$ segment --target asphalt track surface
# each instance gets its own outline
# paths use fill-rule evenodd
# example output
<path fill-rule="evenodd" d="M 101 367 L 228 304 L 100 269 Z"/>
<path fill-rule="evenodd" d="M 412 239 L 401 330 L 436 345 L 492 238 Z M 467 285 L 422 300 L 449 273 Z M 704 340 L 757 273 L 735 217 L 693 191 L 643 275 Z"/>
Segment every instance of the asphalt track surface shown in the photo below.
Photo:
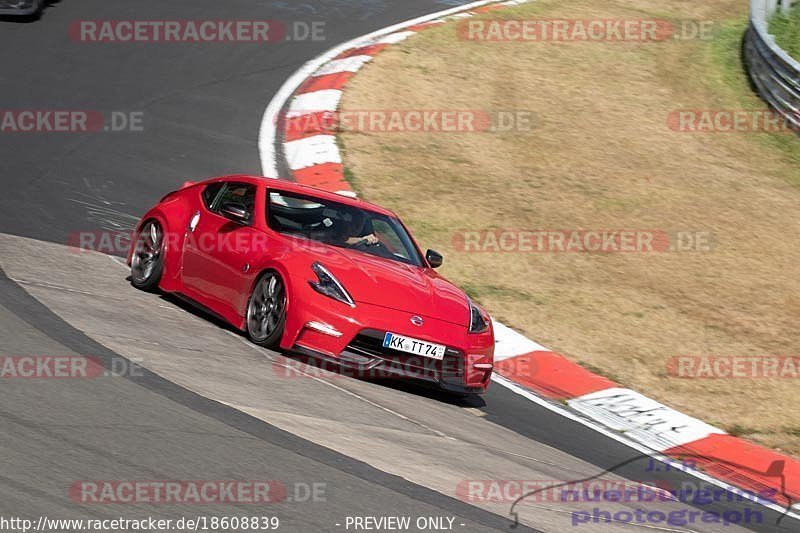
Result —
<path fill-rule="evenodd" d="M 279 516 L 282 531 L 344 531 L 347 516 L 452 517 L 457 531 L 510 530 L 510 502 L 468 503 L 457 497 L 457 483 L 471 479 L 575 480 L 591 477 L 698 484 L 692 477 L 676 472 L 648 472 L 649 462 L 626 447 L 495 385 L 482 400 L 460 401 L 410 385 L 364 382 L 334 375 L 288 376 L 280 370 L 297 361 L 250 346 L 241 336 L 182 303 L 131 289 L 122 266 L 104 255 L 71 253 L 64 245 L 75 232 L 129 228 L 150 205 L 186 180 L 238 172 L 260 174 L 257 138 L 261 116 L 273 93 L 301 64 L 334 45 L 388 25 L 466 2 L 423 0 L 227 1 L 191 0 L 176 1 L 64 0 L 49 7 L 41 20 L 30 23 L 0 21 L 2 109 L 84 109 L 144 113 L 144 132 L 2 134 L 0 141 L 3 193 L 0 197 L 0 351 L 4 355 L 93 355 L 109 366 L 125 361 L 128 377 L 60 381 L 6 380 L 0 384 L 0 448 L 4 452 L 0 482 L 0 517 L 99 518 L 128 517 Z M 71 21 L 87 19 L 264 19 L 325 23 L 325 40 L 263 44 L 92 44 L 71 42 L 67 29 Z M 290 489 L 288 501 L 270 505 L 88 505 L 71 500 L 67 489 L 77 480 L 279 480 Z M 571 526 L 571 511 L 594 507 L 528 500 L 518 507 L 524 530 L 562 531 Z M 798 523 L 761 508 L 764 523 L 723 526 L 702 524 L 665 528 L 672 531 L 798 531 Z M 660 531 L 664 524 L 599 524 L 576 526 L 575 531 Z M 703 510 L 744 510 L 745 503 L 722 503 L 697 507 Z M 322 484 L 324 495 L 311 502 L 301 496 L 312 484 Z M 632 508 L 638 505 L 605 504 L 604 511 Z"/>

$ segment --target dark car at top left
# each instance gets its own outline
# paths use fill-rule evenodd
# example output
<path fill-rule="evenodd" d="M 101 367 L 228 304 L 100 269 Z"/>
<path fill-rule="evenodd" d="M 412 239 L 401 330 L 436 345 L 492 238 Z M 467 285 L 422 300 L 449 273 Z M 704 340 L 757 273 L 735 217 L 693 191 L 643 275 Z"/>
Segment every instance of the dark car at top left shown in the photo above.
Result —
<path fill-rule="evenodd" d="M 46 0 L 0 0 L 0 16 L 12 16 L 35 17 L 41 14 Z"/>

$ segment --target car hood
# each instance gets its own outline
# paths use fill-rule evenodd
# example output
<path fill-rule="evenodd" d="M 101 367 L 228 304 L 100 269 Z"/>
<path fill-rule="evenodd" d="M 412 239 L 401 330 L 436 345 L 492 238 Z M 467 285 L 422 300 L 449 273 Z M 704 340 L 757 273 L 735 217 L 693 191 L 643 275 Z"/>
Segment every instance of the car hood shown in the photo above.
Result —
<path fill-rule="evenodd" d="M 379 306 L 462 325 L 468 328 L 470 315 L 468 298 L 462 290 L 428 268 L 422 268 L 352 250 L 329 247 L 318 256 L 317 260 L 330 271 L 342 284 L 356 302 Z"/>

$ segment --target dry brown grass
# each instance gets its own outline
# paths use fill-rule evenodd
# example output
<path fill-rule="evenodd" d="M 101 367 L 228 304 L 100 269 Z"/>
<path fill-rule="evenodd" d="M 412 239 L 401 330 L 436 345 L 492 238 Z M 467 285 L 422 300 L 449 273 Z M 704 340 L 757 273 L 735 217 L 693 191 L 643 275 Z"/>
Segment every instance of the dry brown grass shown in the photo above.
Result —
<path fill-rule="evenodd" d="M 738 47 L 747 3 L 740 0 L 712 0 L 705 3 L 671 0 L 636 2 L 606 0 L 544 1 L 492 15 L 501 17 L 606 18 L 660 17 L 715 20 L 715 40 L 654 43 L 476 43 L 457 40 L 453 25 L 432 29 L 382 54 L 350 83 L 343 109 L 531 109 L 538 115 L 538 127 L 529 133 L 489 134 L 345 133 L 343 139 L 347 168 L 362 196 L 397 210 L 424 244 L 445 253 L 443 273 L 466 288 L 498 318 L 543 344 L 674 407 L 766 445 L 800 456 L 800 423 L 794 413 L 800 394 L 798 380 L 681 380 L 666 375 L 665 362 L 675 355 L 800 355 L 800 251 L 795 241 L 800 232 L 800 141 L 789 135 L 675 133 L 666 127 L 666 114 L 676 109 L 763 108 L 750 92 L 739 62 Z M 715 233 L 718 246 L 711 252 L 644 254 L 466 254 L 453 249 L 454 230 L 485 228 L 649 228 L 707 230 Z"/>

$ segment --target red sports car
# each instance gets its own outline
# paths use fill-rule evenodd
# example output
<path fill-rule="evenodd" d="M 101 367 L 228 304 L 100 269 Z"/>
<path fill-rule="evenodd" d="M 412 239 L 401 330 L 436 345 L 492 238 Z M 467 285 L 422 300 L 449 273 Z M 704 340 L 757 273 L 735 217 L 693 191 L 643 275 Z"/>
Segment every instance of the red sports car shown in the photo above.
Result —
<path fill-rule="evenodd" d="M 256 344 L 305 354 L 364 376 L 412 378 L 431 382 L 448 391 L 463 394 L 482 393 L 487 389 L 493 369 L 494 336 L 490 317 L 461 290 L 433 271 L 442 264 L 442 256 L 431 249 L 424 255 L 400 219 L 389 210 L 349 197 L 283 181 L 251 176 L 230 176 L 198 183 L 188 182 L 179 190 L 166 195 L 138 224 L 129 258 L 133 286 L 145 290 L 161 290 L 190 299 L 241 330 Z"/>

